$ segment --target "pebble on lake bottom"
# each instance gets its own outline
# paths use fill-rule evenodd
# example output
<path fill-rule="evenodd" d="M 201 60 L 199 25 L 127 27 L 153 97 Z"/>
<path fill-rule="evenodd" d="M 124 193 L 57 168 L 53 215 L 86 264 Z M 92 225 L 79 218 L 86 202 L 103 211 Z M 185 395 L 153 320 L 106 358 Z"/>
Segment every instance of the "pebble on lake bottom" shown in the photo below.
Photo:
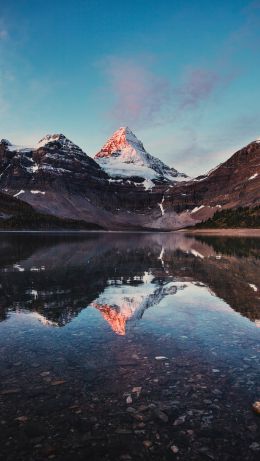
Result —
<path fill-rule="evenodd" d="M 256 401 L 252 406 L 253 411 L 257 414 L 260 415 L 260 401 Z"/>
<path fill-rule="evenodd" d="M 126 401 L 127 404 L 131 404 L 132 402 L 132 398 L 129 394 L 129 396 L 127 396 Z"/>

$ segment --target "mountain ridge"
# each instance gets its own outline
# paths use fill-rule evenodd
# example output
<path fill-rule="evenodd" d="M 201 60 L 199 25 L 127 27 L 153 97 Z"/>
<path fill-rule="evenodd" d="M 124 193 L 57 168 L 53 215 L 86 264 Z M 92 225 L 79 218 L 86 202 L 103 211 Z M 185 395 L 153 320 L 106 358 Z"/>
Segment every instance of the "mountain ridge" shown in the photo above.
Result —
<path fill-rule="evenodd" d="M 146 152 L 142 144 L 129 129 L 124 127 L 116 131 L 103 147 L 96 157 L 101 160 L 107 157 L 117 160 L 121 157 L 121 165 L 139 167 L 138 174 L 134 170 L 134 176 L 128 175 L 111 175 L 94 159 L 90 157 L 79 147 L 62 134 L 50 134 L 43 137 L 35 147 L 17 146 L 4 139 L 0 143 L 0 191 L 13 197 L 17 197 L 32 206 L 37 212 L 54 215 L 60 218 L 87 222 L 109 230 L 171 230 L 194 225 L 211 217 L 218 210 L 243 206 L 257 206 L 260 202 L 260 142 L 256 140 L 239 150 L 227 160 L 205 174 L 193 179 L 185 177 L 176 182 L 174 176 L 170 179 L 166 177 L 169 167 Z M 150 169 L 151 177 L 140 174 L 140 168 Z M 159 166 L 161 174 L 153 169 Z"/>

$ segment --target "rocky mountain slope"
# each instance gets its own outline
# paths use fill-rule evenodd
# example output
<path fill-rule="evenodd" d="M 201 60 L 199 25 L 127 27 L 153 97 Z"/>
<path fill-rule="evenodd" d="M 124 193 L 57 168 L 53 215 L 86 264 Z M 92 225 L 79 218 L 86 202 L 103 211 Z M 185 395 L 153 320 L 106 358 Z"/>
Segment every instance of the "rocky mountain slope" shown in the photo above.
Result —
<path fill-rule="evenodd" d="M 191 179 L 166 166 L 163 162 L 147 153 L 142 144 L 128 128 L 120 128 L 93 159 L 62 134 L 48 135 L 41 139 L 35 147 L 16 146 L 3 139 L 0 143 L 0 191 L 7 195 L 21 200 L 31 205 L 35 211 L 65 219 L 72 219 L 107 229 L 139 229 L 169 230 L 193 225 L 212 216 L 216 210 L 243 206 L 252 207 L 260 204 L 260 141 L 254 141 L 236 153 L 228 160 L 204 176 Z"/>
<path fill-rule="evenodd" d="M 199 222 L 212 216 L 217 211 L 228 208 L 246 207 L 247 206 L 252 207 L 260 204 L 260 142 L 257 140 L 238 151 L 225 162 L 221 164 L 204 176 L 200 176 L 190 181 L 176 185 L 173 189 L 169 189 L 164 196 L 164 208 L 166 214 L 173 210 L 181 216 L 192 215 L 193 219 Z"/>
<path fill-rule="evenodd" d="M 205 221 L 199 223 L 194 227 L 199 228 L 222 228 L 253 228 L 257 229 L 260 228 L 260 205 L 255 207 L 241 207 L 228 209 L 224 209 L 215 213 L 213 217 Z"/>
<path fill-rule="evenodd" d="M 0 230 L 51 230 L 55 229 L 60 230 L 70 229 L 95 230 L 103 229 L 96 224 L 89 223 L 82 221 L 70 219 L 60 218 L 57 216 L 37 212 L 32 206 L 18 198 L 13 197 L 1 192 L 0 193 Z"/>
<path fill-rule="evenodd" d="M 151 195 L 143 185 L 144 178 L 138 178 L 114 181 L 93 159 L 88 156 L 77 146 L 61 134 L 53 134 L 41 139 L 35 147 L 23 147 L 14 145 L 3 139 L 0 144 L 0 189 L 5 193 L 16 197 L 32 205 L 38 212 L 50 214 L 63 218 L 82 220 L 109 229 L 115 229 L 128 228 L 132 229 L 153 228 L 153 220 L 160 216 L 158 204 L 166 185 L 162 182 L 153 187 Z M 155 217 L 151 216 L 154 209 Z"/>

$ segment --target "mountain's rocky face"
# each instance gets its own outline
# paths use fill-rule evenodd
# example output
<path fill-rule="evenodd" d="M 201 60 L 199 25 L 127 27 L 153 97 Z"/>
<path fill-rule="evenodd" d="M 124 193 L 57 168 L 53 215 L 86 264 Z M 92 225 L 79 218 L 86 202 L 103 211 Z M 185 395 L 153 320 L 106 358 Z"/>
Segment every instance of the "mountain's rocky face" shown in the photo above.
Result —
<path fill-rule="evenodd" d="M 71 230 L 75 229 L 82 230 L 103 230 L 103 228 L 95 223 L 87 222 L 83 220 L 79 220 L 67 219 L 56 216 L 52 214 L 40 213 L 37 211 L 30 205 L 24 201 L 20 200 L 19 197 L 15 198 L 5 193 L 0 192 L 0 230 L 36 230 Z"/>
<path fill-rule="evenodd" d="M 97 164 L 94 160 L 86 155 L 79 147 L 74 144 L 63 135 L 58 135 L 47 135 L 45 138 L 41 139 L 35 148 L 22 148 L 13 145 L 6 140 L 2 140 L 0 144 L 1 180 L 2 186 L 10 187 L 18 189 L 27 179 L 27 183 L 43 185 L 48 189 L 48 180 L 56 178 L 58 183 L 60 177 L 63 180 L 69 179 L 72 174 L 77 177 L 80 188 L 80 181 L 87 176 L 93 183 L 98 180 L 107 178 L 106 174 Z"/>
<path fill-rule="evenodd" d="M 228 160 L 209 172 L 207 175 L 198 177 L 188 182 L 179 184 L 165 193 L 164 204 L 165 212 L 176 211 L 179 215 L 189 214 L 193 216 L 196 220 L 200 221 L 212 216 L 216 210 L 241 206 L 255 206 L 260 204 L 260 141 L 254 141 L 234 154 Z"/>
<path fill-rule="evenodd" d="M 1 192 L 0 193 L 0 220 L 6 220 L 10 218 L 10 217 L 23 215 L 27 213 L 33 212 L 33 208 L 31 206 L 24 202 L 20 200 L 8 195 Z"/>
<path fill-rule="evenodd" d="M 0 143 L 0 191 L 29 204 L 38 212 L 50 214 L 63 218 L 80 220 L 109 229 L 159 229 L 168 230 L 192 225 L 211 216 L 217 209 L 241 206 L 253 206 L 260 203 L 260 141 L 253 142 L 236 153 L 228 160 L 204 176 L 191 179 L 169 167 L 146 152 L 142 144 L 128 128 L 120 128 L 108 141 L 93 160 L 71 141 L 61 134 L 46 135 L 35 147 L 16 146 L 4 139 Z"/>
<path fill-rule="evenodd" d="M 159 200 L 161 194 L 155 192 L 152 198 L 147 194 L 145 189 L 142 185 L 142 180 L 133 182 L 129 181 L 125 182 L 112 181 L 105 171 L 91 158 L 62 134 L 54 134 L 41 139 L 35 148 L 26 148 L 19 146 L 15 146 L 3 139 L 0 144 L 0 190 L 8 194 L 18 198 L 32 205 L 38 211 L 52 214 L 62 217 L 76 219 L 98 224 L 105 223 L 105 228 L 114 228 L 118 226 L 114 218 L 114 213 L 118 214 L 123 209 L 129 212 L 142 212 L 150 207 L 152 201 Z M 136 227 L 140 227 L 139 222 Z"/>
<path fill-rule="evenodd" d="M 12 145 L 5 140 L 0 143 L 0 187 L 3 192 L 18 198 L 30 204 L 39 211 L 67 218 L 82 219 L 88 218 L 89 222 L 96 222 L 96 217 L 93 211 L 101 202 L 107 180 L 107 175 L 92 158 L 88 157 L 81 149 L 62 135 L 48 135 L 40 141 L 35 148 L 22 148 Z"/>

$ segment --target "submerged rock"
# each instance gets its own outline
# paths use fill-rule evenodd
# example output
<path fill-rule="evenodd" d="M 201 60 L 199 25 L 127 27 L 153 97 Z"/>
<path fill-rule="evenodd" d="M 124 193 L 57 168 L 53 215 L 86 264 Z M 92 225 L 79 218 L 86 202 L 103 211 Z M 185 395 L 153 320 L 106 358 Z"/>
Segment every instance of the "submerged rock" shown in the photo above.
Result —
<path fill-rule="evenodd" d="M 129 396 L 127 396 L 126 401 L 127 404 L 131 404 L 132 402 L 132 398 L 129 394 Z"/>
<path fill-rule="evenodd" d="M 256 401 L 252 406 L 253 411 L 257 414 L 260 415 L 260 401 Z"/>
<path fill-rule="evenodd" d="M 172 452 L 175 454 L 179 452 L 179 450 L 177 446 L 175 445 L 173 445 L 170 447 Z"/>
<path fill-rule="evenodd" d="M 154 412 L 157 418 L 162 421 L 162 422 L 167 423 L 169 419 L 167 415 L 167 414 L 160 410 L 154 410 Z"/>

